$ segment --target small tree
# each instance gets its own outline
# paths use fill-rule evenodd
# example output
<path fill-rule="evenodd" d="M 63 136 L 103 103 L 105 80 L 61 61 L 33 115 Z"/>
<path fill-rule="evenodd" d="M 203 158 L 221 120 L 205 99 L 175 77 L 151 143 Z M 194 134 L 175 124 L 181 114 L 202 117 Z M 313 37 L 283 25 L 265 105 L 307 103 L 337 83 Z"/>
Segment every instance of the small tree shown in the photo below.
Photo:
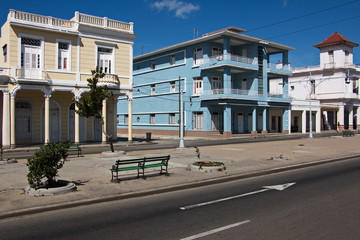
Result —
<path fill-rule="evenodd" d="M 97 85 L 99 78 L 103 78 L 105 75 L 102 70 L 103 69 L 97 67 L 96 70 L 92 70 L 92 78 L 87 79 L 88 83 L 88 87 L 90 88 L 89 96 L 85 97 L 86 96 L 82 95 L 79 101 L 73 100 L 76 105 L 78 109 L 76 112 L 79 116 L 88 118 L 90 117 L 101 116 L 102 131 L 106 136 L 107 140 L 110 145 L 111 151 L 114 152 L 114 149 L 112 139 L 112 135 L 108 135 L 106 131 L 106 127 L 104 123 L 104 117 L 102 114 L 103 99 L 104 100 L 112 96 L 114 94 L 107 92 L 107 86 L 99 86 Z"/>
<path fill-rule="evenodd" d="M 54 181 L 59 169 L 63 167 L 64 163 L 69 160 L 67 160 L 68 152 L 68 148 L 70 147 L 70 143 L 69 142 L 65 143 L 49 143 L 43 146 L 40 150 L 36 152 L 34 156 L 27 159 L 27 164 L 29 171 L 27 175 L 28 183 L 34 187 L 37 188 L 41 187 L 43 178 L 47 179 L 44 186 L 50 186 Z"/>

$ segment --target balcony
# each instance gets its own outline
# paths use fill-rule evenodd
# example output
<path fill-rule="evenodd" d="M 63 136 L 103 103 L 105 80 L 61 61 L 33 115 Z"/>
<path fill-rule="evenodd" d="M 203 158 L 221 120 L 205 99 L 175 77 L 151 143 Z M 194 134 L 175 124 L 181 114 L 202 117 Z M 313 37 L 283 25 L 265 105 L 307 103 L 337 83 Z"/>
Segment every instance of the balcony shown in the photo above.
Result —
<path fill-rule="evenodd" d="M 80 13 L 75 11 L 75 17 L 70 20 L 65 20 L 56 18 L 18 11 L 14 10 L 10 10 L 8 18 L 11 22 L 24 23 L 30 23 L 36 26 L 55 28 L 62 28 L 71 31 L 77 31 L 79 24 L 82 24 L 100 28 L 111 29 L 119 31 L 125 31 L 133 34 L 133 23 L 127 23 L 115 20 L 108 19 L 107 17 L 102 18 Z"/>
<path fill-rule="evenodd" d="M 292 75 L 292 70 L 289 64 L 284 65 L 281 63 L 275 63 L 277 64 L 272 63 L 268 63 L 268 70 L 269 74 L 282 75 L 286 75 L 288 76 Z"/>
<path fill-rule="evenodd" d="M 212 56 L 208 58 L 202 60 L 202 62 L 200 66 L 202 70 L 218 68 L 224 66 L 230 66 L 235 68 L 244 69 L 254 70 L 258 70 L 258 62 L 257 58 L 248 58 L 248 57 L 231 54 L 227 54 L 223 55 L 220 55 Z"/>
<path fill-rule="evenodd" d="M 104 77 L 99 79 L 98 84 L 101 85 L 109 85 L 107 86 L 112 85 L 116 85 L 120 84 L 120 82 L 118 76 L 119 75 L 111 74 L 106 74 Z"/>
<path fill-rule="evenodd" d="M 258 91 L 249 90 L 237 89 L 214 89 L 210 90 L 206 90 L 202 92 L 204 93 L 200 96 L 202 100 L 212 100 L 226 98 L 238 99 L 251 100 L 258 100 L 259 98 L 263 98 L 263 95 L 258 93 Z M 268 93 L 267 97 L 269 98 L 278 99 L 283 99 L 285 98 L 283 94 L 274 94 Z"/>

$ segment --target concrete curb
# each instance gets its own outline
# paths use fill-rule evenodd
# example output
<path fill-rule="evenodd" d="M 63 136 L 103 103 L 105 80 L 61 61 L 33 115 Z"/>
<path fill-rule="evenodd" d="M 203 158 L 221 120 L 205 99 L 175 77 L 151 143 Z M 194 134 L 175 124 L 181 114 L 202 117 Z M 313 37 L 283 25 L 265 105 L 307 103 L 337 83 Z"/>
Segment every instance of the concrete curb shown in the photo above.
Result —
<path fill-rule="evenodd" d="M 360 155 L 351 155 L 337 158 L 319 160 L 306 163 L 296 164 L 287 166 L 256 171 L 247 173 L 239 174 L 234 174 L 229 176 L 213 178 L 214 179 L 199 180 L 195 182 L 191 183 L 187 183 L 181 184 L 155 189 L 120 194 L 75 201 L 68 203 L 36 207 L 14 211 L 7 212 L 0 214 L 0 219 L 11 218 L 57 210 L 89 205 L 120 200 L 133 198 L 170 192 L 188 189 L 233 181 L 255 177 L 278 173 L 310 167 L 342 161 L 348 160 L 360 157 Z"/>

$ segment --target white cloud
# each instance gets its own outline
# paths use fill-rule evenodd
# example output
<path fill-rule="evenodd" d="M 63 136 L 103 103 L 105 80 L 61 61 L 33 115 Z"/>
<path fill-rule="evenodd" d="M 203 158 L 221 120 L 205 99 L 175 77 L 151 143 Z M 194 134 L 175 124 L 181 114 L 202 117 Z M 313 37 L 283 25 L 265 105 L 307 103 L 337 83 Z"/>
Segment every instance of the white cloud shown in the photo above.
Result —
<path fill-rule="evenodd" d="M 194 4 L 176 0 L 163 0 L 161 1 L 157 1 L 152 4 L 152 6 L 160 11 L 165 10 L 172 12 L 170 11 L 175 11 L 175 13 L 176 17 L 183 18 L 187 18 L 187 16 L 191 13 L 200 9 L 200 6 L 198 5 L 194 5 Z"/>

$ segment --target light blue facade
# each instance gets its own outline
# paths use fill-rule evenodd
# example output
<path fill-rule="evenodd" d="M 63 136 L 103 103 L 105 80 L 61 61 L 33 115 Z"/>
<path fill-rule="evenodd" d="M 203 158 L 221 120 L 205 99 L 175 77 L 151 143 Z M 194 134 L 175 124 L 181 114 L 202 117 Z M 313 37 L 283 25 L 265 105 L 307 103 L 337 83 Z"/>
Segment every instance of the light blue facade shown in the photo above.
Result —
<path fill-rule="evenodd" d="M 243 29 L 233 28 L 229 28 L 207 34 L 199 38 L 135 57 L 133 65 L 133 130 L 134 134 L 138 133 L 151 132 L 155 134 L 177 134 L 179 130 L 179 84 L 183 93 L 185 136 L 221 134 L 228 136 L 235 133 L 280 132 L 289 133 L 289 112 L 291 100 L 288 96 L 288 77 L 291 73 L 288 61 L 288 51 L 293 48 L 271 42 L 266 42 L 260 39 L 242 34 Z M 128 119 L 127 98 L 119 99 L 118 108 L 118 126 L 119 132 L 126 132 Z M 273 78 L 282 78 L 284 91 L 282 95 L 273 96 L 269 94 L 269 81 Z M 270 63 L 274 56 L 280 58 L 276 64 Z"/>

